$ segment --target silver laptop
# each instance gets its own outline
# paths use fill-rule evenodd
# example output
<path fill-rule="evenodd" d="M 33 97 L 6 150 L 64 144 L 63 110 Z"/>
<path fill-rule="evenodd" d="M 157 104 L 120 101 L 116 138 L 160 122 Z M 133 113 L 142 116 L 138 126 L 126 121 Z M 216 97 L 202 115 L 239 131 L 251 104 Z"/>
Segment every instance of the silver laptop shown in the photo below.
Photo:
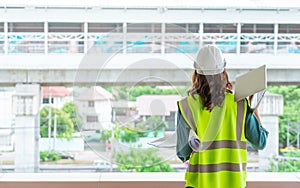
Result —
<path fill-rule="evenodd" d="M 235 101 L 239 101 L 252 95 L 251 99 L 250 106 L 252 109 L 256 109 L 256 108 L 261 101 L 265 93 L 267 85 L 266 70 L 266 65 L 264 65 L 260 67 L 250 71 L 236 78 L 235 89 Z"/>

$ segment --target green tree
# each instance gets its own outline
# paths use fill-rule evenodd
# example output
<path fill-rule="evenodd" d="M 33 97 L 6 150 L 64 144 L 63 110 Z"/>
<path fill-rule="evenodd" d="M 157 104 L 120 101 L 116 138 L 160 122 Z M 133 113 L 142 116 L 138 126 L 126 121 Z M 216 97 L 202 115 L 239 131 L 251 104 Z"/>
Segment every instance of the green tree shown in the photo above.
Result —
<path fill-rule="evenodd" d="M 169 163 L 165 161 L 160 157 L 158 156 L 157 152 L 158 150 L 152 148 L 143 150 L 140 148 L 130 148 L 129 152 L 120 151 L 114 154 L 114 158 L 118 166 L 118 170 L 123 171 L 147 172 L 172 172 L 177 171 L 171 168 Z"/>
<path fill-rule="evenodd" d="M 74 131 L 79 132 L 80 132 L 83 124 L 82 119 L 83 118 L 79 115 L 77 105 L 73 102 L 67 102 L 67 104 L 66 102 L 62 108 L 62 112 L 63 111 L 68 115 L 72 122 L 74 127 Z"/>
<path fill-rule="evenodd" d="M 139 136 L 137 131 L 124 126 L 124 127 L 121 128 L 120 136 L 119 136 L 122 142 L 135 142 L 137 141 Z"/>
<path fill-rule="evenodd" d="M 179 94 L 184 95 L 187 89 L 186 87 L 180 87 L 169 89 L 163 89 L 155 87 L 149 86 L 137 86 L 130 89 L 128 94 L 130 102 L 131 101 L 135 101 L 137 97 L 143 95 L 147 94 L 154 95 L 160 95 L 175 94 Z"/>
<path fill-rule="evenodd" d="M 100 136 L 99 140 L 101 141 L 105 141 L 110 139 L 112 135 L 112 131 L 110 130 L 102 130 L 100 134 Z"/>
<path fill-rule="evenodd" d="M 124 87 L 120 86 L 122 87 L 105 87 L 105 89 L 111 92 L 115 95 L 115 99 L 120 100 L 120 99 L 132 101 L 135 101 L 137 97 L 143 95 L 147 94 L 156 95 L 176 94 L 185 95 L 186 92 L 188 88 L 186 87 L 178 87 L 174 88 L 162 89 L 157 87 L 149 86 L 137 86 L 129 88 L 128 87 Z"/>
<path fill-rule="evenodd" d="M 68 113 L 67 113 L 62 110 L 51 107 L 50 106 L 51 110 L 51 135 L 53 135 L 54 127 L 54 122 L 56 117 L 56 123 L 57 125 L 56 130 L 57 130 L 56 134 L 58 138 L 68 138 L 68 139 L 72 137 L 72 133 L 74 132 L 74 126 L 73 122 Z M 49 106 L 45 106 L 45 107 L 41 109 L 40 114 L 40 131 L 41 137 L 48 137 L 48 132 L 49 112 Z"/>
<path fill-rule="evenodd" d="M 143 131 L 150 130 L 161 130 L 167 128 L 168 128 L 168 126 L 167 122 L 163 121 L 161 117 L 159 116 L 150 116 L 150 117 L 146 119 L 147 120 L 136 124 L 136 129 L 139 130 Z"/>
<path fill-rule="evenodd" d="M 168 127 L 168 126 L 167 122 L 163 121 L 161 117 L 157 116 L 152 116 L 148 118 L 147 117 L 146 121 L 141 122 L 136 124 L 136 129 L 137 131 L 142 133 L 145 132 L 154 131 L 154 135 L 155 133 L 156 135 L 158 130 L 163 130 Z"/>

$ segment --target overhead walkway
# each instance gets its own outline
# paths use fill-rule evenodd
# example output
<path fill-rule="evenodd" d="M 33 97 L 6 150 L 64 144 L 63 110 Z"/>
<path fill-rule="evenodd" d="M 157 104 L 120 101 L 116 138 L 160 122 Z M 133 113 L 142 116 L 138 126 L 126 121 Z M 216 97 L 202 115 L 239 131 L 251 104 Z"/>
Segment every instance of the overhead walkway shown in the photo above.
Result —
<path fill-rule="evenodd" d="M 237 75 L 263 64 L 267 64 L 268 72 L 268 84 L 299 84 L 300 30 L 299 18 L 300 12 L 297 7 L 285 6 L 281 8 L 274 4 L 259 6 L 251 1 L 249 6 L 238 4 L 229 7 L 225 5 L 214 6 L 203 3 L 188 7 L 180 5 L 158 7 L 153 5 L 136 6 L 130 5 L 126 6 L 113 4 L 101 7 L 93 5 L 84 5 L 42 6 L 38 3 L 31 6 L 15 5 L 9 3 L 5 6 L 0 8 L 0 15 L 3 19 L 0 23 L 0 85 L 6 86 L 18 83 L 37 83 L 43 85 L 118 85 L 131 84 L 183 85 L 190 84 L 190 77 L 192 69 L 192 59 L 187 57 L 183 54 L 195 54 L 201 46 L 209 44 L 217 45 L 226 55 L 230 77 L 233 81 Z M 97 52 L 105 55 L 104 59 L 84 56 L 95 46 Z M 85 65 L 86 60 L 93 61 L 94 65 Z M 261 19 L 262 14 L 267 19 Z"/>

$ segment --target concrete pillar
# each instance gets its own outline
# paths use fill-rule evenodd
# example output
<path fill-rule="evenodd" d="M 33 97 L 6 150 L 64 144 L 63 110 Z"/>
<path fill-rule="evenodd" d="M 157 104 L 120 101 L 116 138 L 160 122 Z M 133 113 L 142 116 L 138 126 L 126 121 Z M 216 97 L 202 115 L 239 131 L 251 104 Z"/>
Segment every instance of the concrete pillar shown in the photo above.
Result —
<path fill-rule="evenodd" d="M 261 116 L 261 120 L 264 128 L 268 130 L 269 134 L 266 147 L 264 150 L 260 150 L 259 153 L 259 168 L 262 172 L 263 171 L 267 170 L 269 167 L 269 158 L 271 158 L 274 156 L 278 156 L 279 144 L 279 118 L 278 116 L 283 114 L 283 97 L 280 95 L 276 94 L 272 94 L 267 92 L 261 102 L 261 104 L 258 109 Z"/>
<path fill-rule="evenodd" d="M 16 88 L 16 93 L 13 97 L 13 113 L 15 116 L 15 172 L 38 172 L 39 166 L 39 138 L 40 132 L 39 118 L 40 96 L 40 85 L 36 84 L 17 84 L 15 88 Z"/>

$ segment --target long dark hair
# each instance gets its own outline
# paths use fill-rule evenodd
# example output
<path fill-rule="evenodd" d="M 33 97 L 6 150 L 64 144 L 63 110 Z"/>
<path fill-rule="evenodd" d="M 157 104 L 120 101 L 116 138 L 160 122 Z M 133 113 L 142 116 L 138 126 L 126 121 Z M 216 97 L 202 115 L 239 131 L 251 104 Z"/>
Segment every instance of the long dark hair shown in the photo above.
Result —
<path fill-rule="evenodd" d="M 232 85 L 230 81 L 229 80 L 226 68 L 222 73 L 214 75 L 202 75 L 197 73 L 196 70 L 193 72 L 192 79 L 192 88 L 188 90 L 187 94 L 193 96 L 195 94 L 199 94 L 202 100 L 203 105 L 206 109 L 210 111 L 216 106 L 221 106 L 224 100 L 225 96 L 225 92 L 233 93 L 232 92 Z"/>

